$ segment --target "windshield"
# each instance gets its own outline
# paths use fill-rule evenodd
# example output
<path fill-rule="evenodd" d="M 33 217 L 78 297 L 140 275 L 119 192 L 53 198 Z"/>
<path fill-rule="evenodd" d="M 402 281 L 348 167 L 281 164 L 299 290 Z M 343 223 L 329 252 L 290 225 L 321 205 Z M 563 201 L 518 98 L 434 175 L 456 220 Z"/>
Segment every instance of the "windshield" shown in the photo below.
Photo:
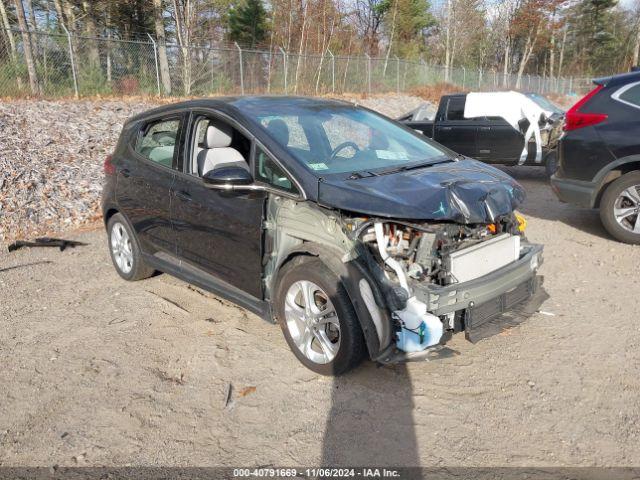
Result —
<path fill-rule="evenodd" d="M 525 95 L 540 106 L 543 110 L 555 113 L 563 113 L 562 109 L 561 109 L 547 98 L 541 95 L 534 93 L 529 93 Z"/>
<path fill-rule="evenodd" d="M 260 114 L 254 117 L 266 131 L 308 169 L 318 175 L 364 172 L 398 169 L 441 161 L 448 154 L 442 150 L 392 122 L 372 112 L 346 105 L 324 104 L 317 103 L 311 107 L 302 106 L 279 113 Z"/>

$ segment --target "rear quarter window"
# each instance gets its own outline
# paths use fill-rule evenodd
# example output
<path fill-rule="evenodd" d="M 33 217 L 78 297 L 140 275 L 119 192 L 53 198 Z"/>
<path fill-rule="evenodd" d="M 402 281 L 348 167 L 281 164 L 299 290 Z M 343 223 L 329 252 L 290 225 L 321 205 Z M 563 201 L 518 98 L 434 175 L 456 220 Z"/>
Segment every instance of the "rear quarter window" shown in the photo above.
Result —
<path fill-rule="evenodd" d="M 618 96 L 619 100 L 632 105 L 640 108 L 640 83 L 638 83 L 624 91 Z"/>

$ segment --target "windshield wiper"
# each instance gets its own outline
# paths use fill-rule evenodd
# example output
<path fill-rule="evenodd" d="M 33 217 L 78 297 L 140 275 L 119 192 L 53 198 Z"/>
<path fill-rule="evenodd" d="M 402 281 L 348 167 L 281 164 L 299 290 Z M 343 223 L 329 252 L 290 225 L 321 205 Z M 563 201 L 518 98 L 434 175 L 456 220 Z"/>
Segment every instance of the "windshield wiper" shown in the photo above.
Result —
<path fill-rule="evenodd" d="M 368 177 L 377 176 L 380 174 L 368 171 L 363 172 L 367 175 L 363 175 L 361 172 L 353 171 L 347 178 L 347 180 L 356 180 Z"/>
<path fill-rule="evenodd" d="M 450 161 L 455 161 L 449 157 L 442 157 L 442 159 L 438 161 L 431 161 L 423 163 L 412 165 L 407 165 L 401 166 L 393 169 L 382 171 L 384 172 L 379 172 L 379 175 L 383 175 L 413 170 L 419 169 L 432 166 L 441 163 L 449 162 Z"/>
<path fill-rule="evenodd" d="M 411 165 L 405 165 L 390 169 L 376 172 L 368 171 L 361 172 L 355 171 L 350 174 L 347 178 L 347 180 L 356 180 L 369 177 L 386 175 L 401 172 L 423 168 L 432 166 L 441 163 L 443 163 L 465 158 L 466 157 L 458 155 L 460 156 L 453 158 L 446 156 L 441 157 L 437 160 Z"/>

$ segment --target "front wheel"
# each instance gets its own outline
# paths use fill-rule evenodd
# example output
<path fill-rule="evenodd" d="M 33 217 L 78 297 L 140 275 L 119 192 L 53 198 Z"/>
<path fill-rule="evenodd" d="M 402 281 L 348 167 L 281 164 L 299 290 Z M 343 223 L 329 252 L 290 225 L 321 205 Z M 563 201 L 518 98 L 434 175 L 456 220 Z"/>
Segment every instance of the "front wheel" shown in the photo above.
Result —
<path fill-rule="evenodd" d="M 640 244 L 640 172 L 632 172 L 622 176 L 610 184 L 606 189 L 602 197 L 600 205 L 600 216 L 605 229 L 616 239 L 623 242 L 633 244 Z"/>
<path fill-rule="evenodd" d="M 365 357 L 366 349 L 363 334 L 349 297 L 339 277 L 330 270 L 316 257 L 299 257 L 284 266 L 279 275 L 279 280 L 274 298 L 276 314 L 288 345 L 300 362 L 313 371 L 323 375 L 340 375 L 356 367 Z"/>

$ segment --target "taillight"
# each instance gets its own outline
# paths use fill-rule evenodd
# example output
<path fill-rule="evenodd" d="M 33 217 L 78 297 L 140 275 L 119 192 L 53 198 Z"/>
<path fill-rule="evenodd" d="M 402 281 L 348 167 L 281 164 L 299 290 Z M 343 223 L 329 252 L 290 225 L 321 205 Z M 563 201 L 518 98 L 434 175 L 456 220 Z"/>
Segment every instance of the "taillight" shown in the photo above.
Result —
<path fill-rule="evenodd" d="M 112 162 L 112 155 L 108 155 L 105 160 L 104 165 L 104 173 L 107 175 L 113 175 L 116 173 L 116 169 L 114 164 Z"/>
<path fill-rule="evenodd" d="M 590 92 L 573 106 L 566 114 L 565 119 L 565 123 L 563 127 L 563 131 L 570 131 L 598 124 L 607 119 L 609 115 L 600 113 L 586 113 L 580 112 L 580 109 L 604 87 L 600 85 Z"/>

